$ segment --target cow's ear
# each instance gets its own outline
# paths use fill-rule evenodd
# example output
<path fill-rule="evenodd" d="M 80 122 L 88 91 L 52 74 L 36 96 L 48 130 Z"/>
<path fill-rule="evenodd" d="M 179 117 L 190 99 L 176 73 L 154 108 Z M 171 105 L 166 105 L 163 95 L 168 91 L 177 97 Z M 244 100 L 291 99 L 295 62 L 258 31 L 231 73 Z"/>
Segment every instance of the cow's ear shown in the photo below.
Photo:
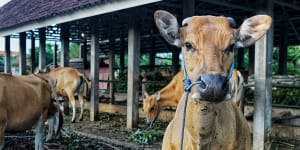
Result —
<path fill-rule="evenodd" d="M 157 27 L 159 31 L 162 36 L 169 44 L 179 47 L 181 47 L 181 40 L 179 26 L 176 17 L 174 16 L 170 13 L 166 11 L 160 10 L 159 10 L 154 13 L 154 19 Z"/>
<path fill-rule="evenodd" d="M 255 16 L 254 16 L 245 20 L 242 24 L 237 30 L 237 33 L 235 39 L 235 43 L 236 47 L 247 47 L 253 44 L 265 34 L 270 27 L 272 22 L 272 18 L 270 16 L 264 15 L 257 15 Z"/>

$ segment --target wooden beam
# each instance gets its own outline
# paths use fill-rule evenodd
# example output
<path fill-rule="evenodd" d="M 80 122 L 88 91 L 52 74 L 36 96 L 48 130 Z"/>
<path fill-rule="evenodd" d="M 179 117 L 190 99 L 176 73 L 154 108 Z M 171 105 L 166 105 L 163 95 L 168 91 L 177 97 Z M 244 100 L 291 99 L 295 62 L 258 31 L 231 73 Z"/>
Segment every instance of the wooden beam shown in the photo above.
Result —
<path fill-rule="evenodd" d="M 237 69 L 240 70 L 244 69 L 244 48 L 239 48 L 237 51 Z"/>
<path fill-rule="evenodd" d="M 39 43 L 40 47 L 39 52 L 39 69 L 44 69 L 46 65 L 46 28 L 40 28 L 38 29 L 39 33 Z"/>
<path fill-rule="evenodd" d="M 19 68 L 20 75 L 26 75 L 26 32 L 21 32 L 20 34 L 20 38 L 19 42 L 20 50 L 19 49 L 20 53 Z"/>
<path fill-rule="evenodd" d="M 55 69 L 57 66 L 57 56 L 58 46 L 56 42 L 55 40 L 55 42 L 53 52 L 53 64 Z"/>
<path fill-rule="evenodd" d="M 36 66 L 36 61 L 35 56 L 36 58 L 35 51 L 35 38 L 33 30 L 31 33 L 31 69 L 32 67 L 31 72 L 34 73 Z"/>
<path fill-rule="evenodd" d="M 204 2 L 216 5 L 223 6 L 230 8 L 239 9 L 245 11 L 251 12 L 255 12 L 256 10 L 256 9 L 245 6 L 247 7 L 245 7 L 241 5 L 234 4 L 226 1 L 227 2 L 223 1 L 219 1 L 205 0 L 201 0 L 201 2 Z"/>
<path fill-rule="evenodd" d="M 82 55 L 84 66 L 85 69 L 89 68 L 87 62 L 87 52 L 88 54 L 87 49 L 87 42 L 86 38 L 84 38 L 83 43 L 82 51 Z"/>
<path fill-rule="evenodd" d="M 125 46 L 125 39 L 124 34 L 122 31 L 120 34 L 120 73 L 123 77 L 124 74 L 125 62 L 124 58 L 125 60 L 125 49 L 126 51 Z"/>
<path fill-rule="evenodd" d="M 13 33 L 17 33 L 34 29 L 53 25 L 54 24 L 60 24 L 72 21 L 90 17 L 104 14 L 134 7 L 152 3 L 157 2 L 162 0 L 124 0 L 122 1 L 114 1 L 102 3 L 98 5 L 95 5 L 91 7 L 83 9 L 77 9 L 74 11 L 70 11 L 70 12 L 57 15 L 50 16 L 44 19 L 35 20 L 30 22 L 0 30 L 0 36 L 5 36 Z"/>
<path fill-rule="evenodd" d="M 65 24 L 61 24 L 61 65 L 62 67 L 66 67 L 69 66 L 69 36 L 70 38 L 69 24 L 67 23 L 63 23 Z"/>
<path fill-rule="evenodd" d="M 288 16 L 284 15 L 286 16 L 280 17 L 282 18 L 280 24 L 280 35 L 279 52 L 279 57 L 278 74 L 282 75 L 286 75 L 287 73 L 287 60 L 288 42 Z"/>
<path fill-rule="evenodd" d="M 109 45 L 110 48 L 109 53 L 109 79 L 111 80 L 115 80 L 114 76 L 115 68 L 115 48 L 114 43 L 115 45 L 114 38 L 112 31 L 110 34 Z M 114 84 L 115 83 L 111 82 L 109 87 L 110 89 L 110 101 L 113 105 L 115 102 L 115 91 Z"/>
<path fill-rule="evenodd" d="M 155 57 L 156 53 L 154 52 L 156 52 L 155 45 L 155 37 L 153 36 L 153 32 L 155 31 L 152 30 L 150 31 L 151 35 L 150 33 L 151 43 L 151 48 L 149 56 L 150 54 L 150 59 L 149 57 L 150 61 L 150 65 L 149 63 L 150 67 L 150 70 L 154 70 L 155 64 Z"/>
<path fill-rule="evenodd" d="M 138 23 L 137 19 L 139 14 L 136 9 L 131 12 L 130 17 L 130 23 L 128 33 L 128 72 L 127 103 L 127 128 L 131 129 L 132 128 L 137 127 L 138 119 L 138 111 L 139 91 L 139 77 L 140 69 L 139 65 L 140 55 L 140 31 Z"/>
<path fill-rule="evenodd" d="M 99 36 L 97 30 L 97 26 L 96 22 L 97 18 L 96 17 L 92 17 L 90 22 L 91 34 L 91 65 L 91 75 L 90 73 L 91 80 L 91 84 L 92 84 L 91 88 L 90 107 L 90 121 L 95 121 L 98 113 L 99 94 L 98 92 L 99 92 L 98 86 L 99 84 Z"/>
<path fill-rule="evenodd" d="M 254 67 L 255 53 L 255 48 L 256 47 L 252 46 L 250 47 L 249 48 L 249 53 L 248 51 L 249 57 L 248 55 L 249 61 L 248 75 L 250 75 L 254 74 Z"/>
<path fill-rule="evenodd" d="M 11 58 L 10 53 L 10 36 L 5 36 L 5 73 L 11 73 L 11 60 L 10 56 Z"/>

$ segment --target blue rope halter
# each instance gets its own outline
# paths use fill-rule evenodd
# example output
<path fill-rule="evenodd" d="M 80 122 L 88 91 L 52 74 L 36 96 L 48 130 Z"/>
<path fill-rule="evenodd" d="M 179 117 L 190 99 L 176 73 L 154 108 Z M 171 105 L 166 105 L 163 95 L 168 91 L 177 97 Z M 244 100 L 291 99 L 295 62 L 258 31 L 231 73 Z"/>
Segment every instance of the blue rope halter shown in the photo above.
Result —
<path fill-rule="evenodd" d="M 188 97 L 189 94 L 191 89 L 194 85 L 202 83 L 202 81 L 198 81 L 191 83 L 191 81 L 188 76 L 187 73 L 186 67 L 185 64 L 184 53 L 182 50 L 183 61 L 183 65 L 184 77 L 183 81 L 184 83 L 185 99 L 183 117 L 183 119 L 181 131 L 181 135 L 180 150 L 184 149 L 183 148 L 184 131 L 185 123 L 186 109 L 187 105 Z M 230 71 L 227 77 L 227 81 L 228 79 L 229 81 L 232 76 L 232 73 L 234 69 L 235 60 L 233 59 L 231 66 Z"/>

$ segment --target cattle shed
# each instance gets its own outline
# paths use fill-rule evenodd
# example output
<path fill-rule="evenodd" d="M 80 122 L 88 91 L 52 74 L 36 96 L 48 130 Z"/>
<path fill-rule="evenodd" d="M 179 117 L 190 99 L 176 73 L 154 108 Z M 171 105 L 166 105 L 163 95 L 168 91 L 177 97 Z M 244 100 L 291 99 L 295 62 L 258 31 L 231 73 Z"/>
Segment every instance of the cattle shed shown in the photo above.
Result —
<path fill-rule="evenodd" d="M 55 41 L 61 43 L 61 59 L 60 66 L 69 66 L 69 42 L 81 44 L 82 59 L 85 67 L 90 65 L 91 73 L 92 89 L 90 103 L 90 120 L 93 121 L 98 110 L 98 101 L 99 63 L 103 56 L 108 56 L 110 65 L 115 63 L 114 56 L 119 54 L 120 58 L 120 72 L 127 70 L 127 81 L 128 86 L 127 95 L 127 127 L 132 128 L 136 126 L 138 119 L 139 76 L 140 72 L 139 60 L 141 55 L 145 53 L 150 53 L 150 70 L 154 68 L 154 59 L 155 53 L 164 52 L 168 52 L 172 53 L 173 67 L 171 72 L 175 73 L 180 69 L 179 58 L 180 50 L 167 44 L 160 35 L 154 23 L 153 14 L 155 10 L 166 10 L 176 15 L 181 22 L 186 17 L 194 15 L 221 15 L 234 18 L 239 26 L 245 18 L 258 14 L 267 14 L 273 17 L 273 24 L 267 35 L 254 46 L 250 48 L 249 55 L 249 73 L 255 73 L 255 88 L 260 90 L 255 90 L 255 99 L 254 104 L 255 108 L 254 121 L 254 149 L 263 149 L 263 145 L 266 138 L 270 135 L 271 129 L 271 108 L 272 50 L 274 46 L 279 47 L 280 51 L 279 71 L 281 75 L 287 73 L 287 47 L 290 45 L 300 45 L 300 2 L 295 0 L 290 1 L 278 0 L 246 0 L 242 1 L 238 0 L 21 0 L 12 0 L 0 8 L 0 36 L 5 37 L 5 50 L 6 54 L 5 65 L 5 71 L 11 73 L 10 56 L 10 38 L 19 38 L 20 62 L 20 68 L 21 74 L 27 74 L 26 69 L 26 39 L 31 39 L 32 54 L 34 53 L 35 40 L 39 40 L 40 49 L 39 54 L 39 64 L 33 64 L 32 68 L 38 67 L 43 69 L 46 65 L 45 45 L 46 41 Z M 238 50 L 237 67 L 241 68 L 244 50 Z M 115 67 L 109 67 L 110 77 L 110 81 L 114 80 L 113 75 Z M 128 54 L 128 68 L 124 67 L 124 55 Z M 87 57 L 87 51 L 90 51 L 90 64 L 88 64 Z"/>

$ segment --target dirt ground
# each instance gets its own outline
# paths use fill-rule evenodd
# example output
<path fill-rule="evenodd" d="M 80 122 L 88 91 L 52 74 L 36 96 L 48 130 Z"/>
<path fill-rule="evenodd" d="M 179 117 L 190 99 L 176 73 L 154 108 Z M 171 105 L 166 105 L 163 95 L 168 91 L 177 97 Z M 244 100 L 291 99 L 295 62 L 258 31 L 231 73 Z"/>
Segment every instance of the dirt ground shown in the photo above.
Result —
<path fill-rule="evenodd" d="M 126 127 L 126 116 L 117 114 L 99 113 L 97 117 L 99 121 L 92 122 L 88 121 L 89 119 L 89 112 L 85 111 L 85 117 L 83 121 L 77 121 L 74 123 L 70 123 L 71 116 L 65 116 L 64 119 L 63 129 L 61 130 L 61 134 L 59 139 L 55 141 L 51 142 L 45 143 L 45 149 L 52 150 L 66 150 L 64 149 L 73 150 L 81 150 L 85 149 L 98 150 L 132 150 L 145 149 L 152 150 L 156 150 L 161 149 L 161 139 L 157 139 L 152 141 L 148 144 L 144 144 L 132 142 L 129 141 L 129 137 L 133 135 L 137 129 L 129 130 Z M 34 149 L 34 129 L 28 131 L 15 134 L 5 134 L 5 149 L 12 150 L 25 149 L 27 150 Z M 163 134 L 163 133 L 168 123 L 163 123 L 159 121 L 155 124 L 161 129 L 155 129 Z M 148 127 L 141 121 L 138 125 L 139 130 L 143 130 Z"/>
<path fill-rule="evenodd" d="M 137 150 L 141 149 L 150 150 L 156 150 L 161 149 L 162 136 L 153 140 L 148 143 L 150 144 L 145 144 L 133 142 L 129 140 L 132 135 L 138 131 L 145 131 L 147 127 L 141 118 L 138 127 L 140 130 L 137 129 L 129 130 L 126 127 L 126 116 L 117 114 L 99 113 L 97 117 L 99 121 L 92 122 L 88 121 L 89 119 L 89 112 L 85 111 L 85 117 L 83 121 L 74 123 L 70 123 L 71 116 L 65 116 L 64 121 L 63 129 L 61 131 L 61 135 L 59 139 L 55 141 L 46 143 L 44 148 L 47 150 L 84 150 L 82 149 L 91 150 Z M 11 150 L 27 149 L 26 150 L 34 149 L 34 134 L 33 130 L 28 131 L 16 134 L 7 134 L 5 139 L 6 143 L 6 149 Z M 272 144 L 270 148 L 265 149 L 278 150 L 300 150 L 300 141 L 297 141 L 289 139 L 281 139 L 274 137 L 272 140 Z M 155 129 L 154 132 L 159 132 L 163 135 L 165 129 L 168 123 L 169 122 L 162 122 L 158 121 L 155 125 Z"/>

